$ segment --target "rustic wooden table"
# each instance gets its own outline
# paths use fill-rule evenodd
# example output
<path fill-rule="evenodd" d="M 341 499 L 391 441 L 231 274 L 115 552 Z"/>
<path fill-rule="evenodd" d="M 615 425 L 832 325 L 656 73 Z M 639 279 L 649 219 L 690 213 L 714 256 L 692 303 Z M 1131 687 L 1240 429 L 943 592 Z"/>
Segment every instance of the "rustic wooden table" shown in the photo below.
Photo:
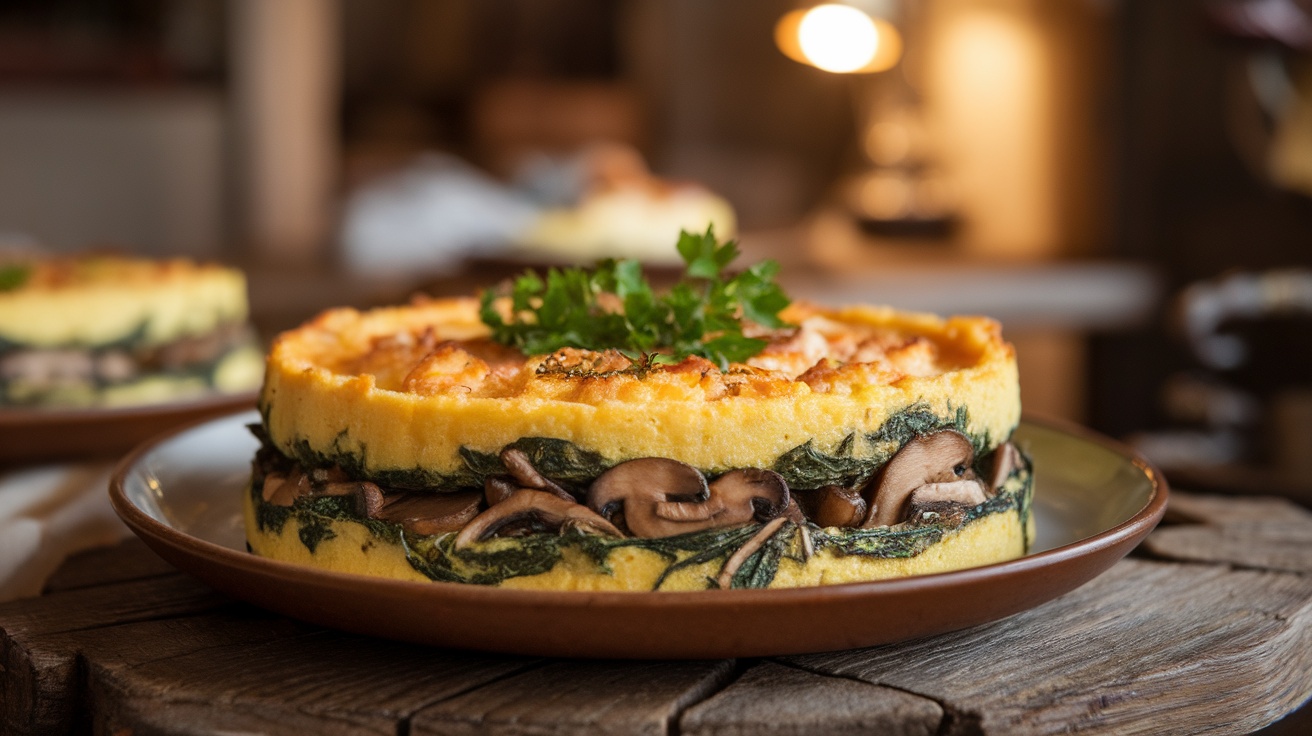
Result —
<path fill-rule="evenodd" d="M 989 625 L 908 643 L 851 651 L 750 660 L 610 662 L 552 660 L 440 650 L 343 634 L 292 621 L 222 597 L 174 570 L 136 541 L 76 556 L 55 574 L 44 596 L 0 605 L 0 729 L 5 733 L 191 734 L 208 733 L 552 734 L 556 733 L 827 734 L 1233 733 L 1255 731 L 1283 718 L 1312 695 L 1312 514 L 1283 500 L 1204 497 L 1176 493 L 1166 522 L 1137 552 L 1091 583 L 1041 607 Z M 1312 733 L 1312 720 L 1304 709 L 1274 725 L 1272 733 Z"/>

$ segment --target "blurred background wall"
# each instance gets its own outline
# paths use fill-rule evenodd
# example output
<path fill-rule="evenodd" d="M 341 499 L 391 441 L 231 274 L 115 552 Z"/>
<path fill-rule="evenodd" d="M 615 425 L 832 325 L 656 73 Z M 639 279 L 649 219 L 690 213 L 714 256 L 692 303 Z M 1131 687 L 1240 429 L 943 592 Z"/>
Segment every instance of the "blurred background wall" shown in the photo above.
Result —
<path fill-rule="evenodd" d="M 402 255 L 384 242 L 353 254 L 345 233 L 362 193 L 392 191 L 400 174 L 455 176 L 490 209 L 455 207 L 477 232 L 531 213 L 493 190 L 524 181 L 526 161 L 562 161 L 601 141 L 629 150 L 662 188 L 693 181 L 731 203 L 745 250 L 787 261 L 800 295 L 831 300 L 885 301 L 916 310 L 986 312 L 1002 319 L 1021 354 L 1026 406 L 1142 443 L 1160 458 L 1263 471 L 1261 483 L 1302 483 L 1290 469 L 1312 452 L 1307 279 L 1312 242 L 1312 13 L 1304 0 L 848 0 L 896 32 L 897 51 L 887 71 L 835 74 L 789 57 L 781 19 L 816 4 L 787 0 L 11 0 L 0 6 L 0 240 L 65 250 L 110 244 L 154 254 L 184 253 L 239 262 L 251 268 L 254 301 L 273 330 L 328 304 L 375 300 L 363 268 Z M 467 291 L 475 281 L 460 259 L 488 254 L 476 248 L 401 269 L 405 284 Z M 1249 351 L 1239 363 L 1209 360 L 1203 347 L 1217 333 L 1237 338 Z"/>

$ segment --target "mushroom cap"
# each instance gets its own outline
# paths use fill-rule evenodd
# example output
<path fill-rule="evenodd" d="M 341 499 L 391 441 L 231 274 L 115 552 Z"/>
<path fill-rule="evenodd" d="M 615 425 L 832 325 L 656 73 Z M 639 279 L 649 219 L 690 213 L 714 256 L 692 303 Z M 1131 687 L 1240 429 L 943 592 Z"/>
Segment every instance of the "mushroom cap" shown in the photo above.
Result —
<path fill-rule="evenodd" d="M 893 525 L 903 520 L 910 496 L 917 488 L 929 484 L 973 479 L 974 448 L 969 438 L 954 430 L 941 430 L 929 434 L 917 436 L 905 444 L 888 462 L 877 476 L 872 501 L 862 526 L 866 528 Z"/>
<path fill-rule="evenodd" d="M 834 485 L 828 485 L 818 489 L 814 503 L 814 522 L 823 527 L 858 527 L 865 521 L 868 503 L 858 490 Z"/>
<path fill-rule="evenodd" d="M 985 491 L 990 495 L 996 495 L 1001 489 L 1007 479 L 1023 462 L 1019 451 L 1013 443 L 1007 442 L 997 448 L 993 455 L 989 483 Z"/>
<path fill-rule="evenodd" d="M 712 528 L 740 525 L 754 520 L 765 521 L 778 517 L 788 509 L 791 501 L 787 484 L 779 474 L 763 469 L 747 468 L 730 471 L 708 484 L 701 472 L 684 463 L 662 458 L 646 458 L 617 465 L 596 480 L 589 492 L 588 505 L 608 519 L 615 520 L 622 512 L 624 524 L 633 535 L 645 538 L 667 537 Z"/>
<path fill-rule="evenodd" d="M 788 507 L 791 501 L 788 485 L 781 475 L 773 471 L 757 468 L 742 468 L 726 472 L 708 485 L 712 500 L 718 499 L 725 509 L 718 517 L 716 526 L 726 526 L 745 523 L 755 520 L 764 522 L 780 516 Z"/>
<path fill-rule="evenodd" d="M 415 492 L 390 494 L 380 508 L 371 517 L 400 524 L 406 529 L 416 534 L 431 535 L 459 530 L 478 516 L 482 498 L 476 490 L 454 493 L 427 493 Z"/>
<path fill-rule="evenodd" d="M 641 458 L 618 464 L 599 476 L 590 486 L 587 496 L 587 506 L 605 518 L 613 521 L 622 513 L 624 523 L 634 535 L 642 537 L 663 537 L 693 531 L 686 524 L 701 515 L 696 509 L 683 508 L 682 505 L 703 504 L 710 498 L 710 490 L 703 474 L 688 464 L 665 458 Z"/>

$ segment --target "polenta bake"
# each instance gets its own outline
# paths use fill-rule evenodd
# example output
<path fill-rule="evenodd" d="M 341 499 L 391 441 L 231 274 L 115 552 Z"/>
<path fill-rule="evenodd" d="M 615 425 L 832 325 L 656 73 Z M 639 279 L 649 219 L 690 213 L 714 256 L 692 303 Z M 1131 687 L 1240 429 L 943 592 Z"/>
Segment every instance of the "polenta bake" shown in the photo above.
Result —
<path fill-rule="evenodd" d="M 398 578 L 544 589 L 652 591 L 809 586 L 938 572 L 1022 557 L 1032 539 L 1030 462 L 1009 440 L 1020 418 L 1015 354 L 992 319 L 904 313 L 881 307 L 831 309 L 789 302 L 773 281 L 776 267 L 767 261 L 729 278 L 726 268 L 737 252 L 708 233 L 679 238 L 686 276 L 665 294 L 654 293 L 635 264 L 622 261 L 525 277 L 480 298 L 438 299 L 367 311 L 333 309 L 276 339 L 268 356 L 256 435 L 262 440 L 243 501 L 248 544 L 254 554 L 338 571 Z"/>
<path fill-rule="evenodd" d="M 0 407 L 87 408 L 159 403 L 223 392 L 254 391 L 260 384 L 264 359 L 249 323 L 245 276 L 237 269 L 180 259 L 162 260 L 115 255 L 15 256 L 0 264 Z"/>

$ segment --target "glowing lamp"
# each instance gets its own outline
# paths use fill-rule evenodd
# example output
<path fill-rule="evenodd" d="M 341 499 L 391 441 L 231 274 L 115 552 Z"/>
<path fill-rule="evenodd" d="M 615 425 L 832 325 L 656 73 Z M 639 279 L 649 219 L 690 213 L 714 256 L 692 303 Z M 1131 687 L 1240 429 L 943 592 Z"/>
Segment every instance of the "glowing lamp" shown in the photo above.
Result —
<path fill-rule="evenodd" d="M 892 68 L 902 56 L 902 42 L 900 34 L 892 24 L 848 4 L 826 3 L 809 8 L 790 11 L 779 20 L 775 28 L 775 41 L 781 52 L 793 60 L 833 73 L 874 73 Z"/>

